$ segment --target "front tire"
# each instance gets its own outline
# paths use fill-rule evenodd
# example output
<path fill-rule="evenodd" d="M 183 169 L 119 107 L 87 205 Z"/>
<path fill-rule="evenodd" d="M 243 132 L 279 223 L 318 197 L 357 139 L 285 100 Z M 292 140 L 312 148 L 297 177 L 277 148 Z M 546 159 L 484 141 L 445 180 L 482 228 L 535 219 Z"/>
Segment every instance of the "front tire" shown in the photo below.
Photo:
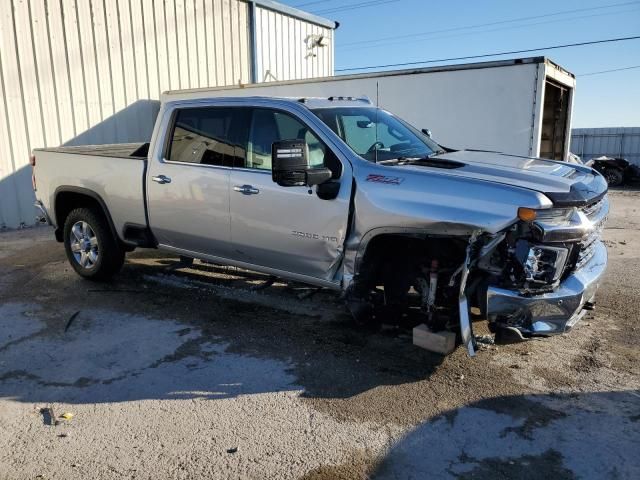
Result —
<path fill-rule="evenodd" d="M 124 262 L 125 253 L 112 233 L 106 219 L 102 213 L 93 208 L 78 208 L 71 211 L 65 220 L 64 229 L 64 246 L 70 264 L 79 275 L 87 279 L 99 281 L 109 279 L 120 270 Z"/>

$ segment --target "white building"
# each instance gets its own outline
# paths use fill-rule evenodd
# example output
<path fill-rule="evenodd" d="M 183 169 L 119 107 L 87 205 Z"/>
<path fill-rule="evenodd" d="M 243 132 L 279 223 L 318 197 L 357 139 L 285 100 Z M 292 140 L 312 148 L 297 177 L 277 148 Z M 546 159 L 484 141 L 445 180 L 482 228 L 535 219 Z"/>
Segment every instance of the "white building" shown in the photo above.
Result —
<path fill-rule="evenodd" d="M 62 145 L 147 141 L 157 110 L 160 93 L 167 90 L 246 84 L 252 82 L 301 79 L 333 75 L 335 22 L 268 0 L 4 0 L 0 18 L 0 228 L 12 228 L 35 223 L 29 156 L 33 148 Z"/>

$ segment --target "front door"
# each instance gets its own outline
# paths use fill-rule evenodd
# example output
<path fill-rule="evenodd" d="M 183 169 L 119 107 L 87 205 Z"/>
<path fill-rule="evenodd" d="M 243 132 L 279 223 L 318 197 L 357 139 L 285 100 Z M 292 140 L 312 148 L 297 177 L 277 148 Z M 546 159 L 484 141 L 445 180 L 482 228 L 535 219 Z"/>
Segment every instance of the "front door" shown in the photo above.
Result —
<path fill-rule="evenodd" d="M 315 187 L 282 187 L 273 182 L 271 172 L 271 148 L 273 143 L 280 140 L 303 139 L 308 143 L 311 166 L 326 166 L 332 169 L 337 180 L 340 176 L 342 165 L 329 148 L 299 119 L 284 111 L 262 108 L 251 108 L 248 118 L 249 126 L 244 168 L 234 168 L 231 173 L 230 185 L 231 238 L 233 245 L 233 258 L 247 263 L 320 279 L 330 280 L 341 259 L 347 227 L 351 185 L 351 180 L 341 180 L 340 191 L 336 199 L 324 200 L 318 197 Z"/>
<path fill-rule="evenodd" d="M 218 107 L 188 107 L 175 111 L 170 141 L 162 158 L 150 162 L 147 183 L 149 221 L 153 231 L 160 244 L 179 249 L 227 258 L 230 254 L 229 184 L 231 170 L 237 158 L 242 158 L 246 155 L 234 141 L 234 125 L 240 115 L 237 109 Z"/>

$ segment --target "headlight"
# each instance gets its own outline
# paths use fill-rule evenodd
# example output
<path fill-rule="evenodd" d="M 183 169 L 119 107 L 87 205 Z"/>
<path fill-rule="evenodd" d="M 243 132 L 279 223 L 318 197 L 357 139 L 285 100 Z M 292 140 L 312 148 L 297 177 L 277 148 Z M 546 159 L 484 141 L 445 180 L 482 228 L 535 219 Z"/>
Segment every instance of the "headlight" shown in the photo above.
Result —
<path fill-rule="evenodd" d="M 564 248 L 543 246 L 531 245 L 527 253 L 526 258 L 522 264 L 526 280 L 532 282 L 546 284 L 552 284 L 558 280 L 563 272 L 568 254 L 568 249 Z"/>
<path fill-rule="evenodd" d="M 568 225 L 576 211 L 576 207 L 566 208 L 534 209 L 522 207 L 518 209 L 518 217 L 522 220 L 528 222 L 538 222 L 550 225 Z"/>
<path fill-rule="evenodd" d="M 542 210 L 537 210 L 536 221 L 543 223 L 555 225 L 556 224 L 564 224 L 568 223 L 571 218 L 574 214 L 576 210 L 574 206 L 573 208 L 554 208 Z"/>

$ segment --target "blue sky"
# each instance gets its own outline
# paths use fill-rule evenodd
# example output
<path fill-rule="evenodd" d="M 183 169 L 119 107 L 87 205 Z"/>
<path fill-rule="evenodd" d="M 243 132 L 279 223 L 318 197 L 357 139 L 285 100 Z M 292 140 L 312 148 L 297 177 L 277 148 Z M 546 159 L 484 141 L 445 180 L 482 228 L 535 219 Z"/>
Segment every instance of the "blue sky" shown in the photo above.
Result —
<path fill-rule="evenodd" d="M 533 2 L 517 0 L 453 0 L 439 1 L 417 0 L 375 0 L 378 5 L 339 11 L 330 10 L 368 3 L 372 0 L 281 0 L 287 4 L 341 22 L 336 34 L 336 69 L 363 66 L 416 61 L 532 48 L 618 37 L 640 35 L 640 1 L 610 0 L 566 0 L 562 2 L 547 0 Z M 596 75 L 582 76 L 587 73 L 640 65 L 640 39 L 609 44 L 593 45 L 525 54 L 519 56 L 545 55 L 578 76 L 572 123 L 574 127 L 640 126 L 640 68 Z M 547 16 L 510 22 L 515 18 Z M 487 59 L 513 58 L 519 55 L 508 55 Z M 481 27 L 463 28 L 488 23 L 495 24 Z M 418 36 L 396 38 L 412 34 L 422 34 Z M 550 15 L 571 10 L 581 11 Z"/>

